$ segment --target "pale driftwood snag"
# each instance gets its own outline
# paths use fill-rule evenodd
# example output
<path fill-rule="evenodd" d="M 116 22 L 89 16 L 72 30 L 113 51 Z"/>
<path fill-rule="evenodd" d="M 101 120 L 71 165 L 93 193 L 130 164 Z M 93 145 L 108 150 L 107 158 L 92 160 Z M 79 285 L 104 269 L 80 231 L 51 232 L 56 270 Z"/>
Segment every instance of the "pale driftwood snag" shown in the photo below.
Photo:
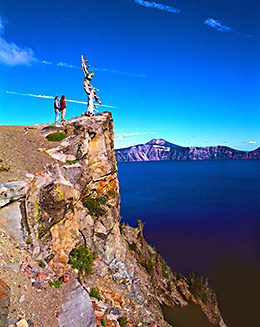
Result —
<path fill-rule="evenodd" d="M 85 77 L 83 85 L 84 87 L 84 89 L 88 97 L 88 104 L 87 109 L 85 113 L 85 115 L 93 115 L 95 110 L 95 112 L 98 112 L 98 110 L 94 109 L 98 106 L 94 104 L 96 100 L 99 104 L 100 105 L 102 104 L 98 97 L 96 93 L 96 91 L 100 91 L 99 90 L 93 87 L 90 83 L 90 81 L 93 79 L 94 73 L 92 69 L 90 73 L 88 70 L 90 66 L 89 64 L 87 67 L 85 63 L 89 61 L 88 60 L 84 60 L 84 58 L 82 54 L 81 59 L 82 69 L 84 73 Z"/>

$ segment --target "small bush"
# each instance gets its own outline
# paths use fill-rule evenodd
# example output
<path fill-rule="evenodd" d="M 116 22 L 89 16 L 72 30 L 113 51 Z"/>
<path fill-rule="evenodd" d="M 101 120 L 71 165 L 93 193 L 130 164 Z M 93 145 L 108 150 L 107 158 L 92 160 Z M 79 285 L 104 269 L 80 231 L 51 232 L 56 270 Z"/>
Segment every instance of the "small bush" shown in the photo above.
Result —
<path fill-rule="evenodd" d="M 128 243 L 129 249 L 135 252 L 137 252 L 138 248 L 137 250 L 137 244 L 134 242 L 130 243 Z"/>
<path fill-rule="evenodd" d="M 71 164 L 75 164 L 80 160 L 77 159 L 75 160 L 66 160 L 66 163 Z"/>
<path fill-rule="evenodd" d="M 122 317 L 118 319 L 118 322 L 120 326 L 124 327 L 128 325 L 129 323 L 125 317 Z"/>
<path fill-rule="evenodd" d="M 120 223 L 119 226 L 120 234 L 123 235 L 124 231 L 123 232 L 125 224 L 124 223 Z"/>
<path fill-rule="evenodd" d="M 14 197 L 11 197 L 8 204 L 11 204 L 15 202 L 16 200 L 15 201 Z"/>
<path fill-rule="evenodd" d="M 208 303 L 207 284 L 206 279 L 204 280 L 203 276 L 198 277 L 197 278 L 193 272 L 192 274 L 187 277 L 191 293 L 195 296 L 196 299 L 202 298 L 200 299 L 206 304 Z"/>
<path fill-rule="evenodd" d="M 44 268 L 46 265 L 43 260 L 36 260 L 36 261 L 41 268 Z"/>
<path fill-rule="evenodd" d="M 0 166 L 0 171 L 8 171 L 12 168 L 10 166 L 4 165 L 2 166 Z"/>
<path fill-rule="evenodd" d="M 138 229 L 142 232 L 143 232 L 144 226 L 145 222 L 144 224 L 141 220 L 137 220 L 138 224 Z"/>
<path fill-rule="evenodd" d="M 66 138 L 66 137 L 65 133 L 61 132 L 57 132 L 50 134 L 45 137 L 49 140 L 47 141 L 59 142 Z"/>
<path fill-rule="evenodd" d="M 78 277 L 80 277 L 83 273 L 88 274 L 92 273 L 92 268 L 93 262 L 96 258 L 97 256 L 96 252 L 92 252 L 91 249 L 84 245 L 78 245 L 71 251 L 69 255 L 69 259 L 68 263 L 75 269 L 78 269 Z"/>
<path fill-rule="evenodd" d="M 45 130 L 57 128 L 56 126 L 50 125 L 49 126 L 43 127 L 42 130 Z"/>
<path fill-rule="evenodd" d="M 105 197 L 97 197 L 95 198 L 91 195 L 90 195 L 83 198 L 82 201 L 83 206 L 87 208 L 89 211 L 89 213 L 91 216 L 98 217 L 103 215 L 106 214 L 107 210 L 101 206 L 107 203 L 107 198 Z"/>
<path fill-rule="evenodd" d="M 63 282 L 59 280 L 55 280 L 57 281 L 49 282 L 49 284 L 51 287 L 60 288 L 60 287 L 63 283 Z"/>
<path fill-rule="evenodd" d="M 108 191 L 108 195 L 112 198 L 115 198 L 118 194 L 116 190 L 115 189 L 111 189 Z"/>
<path fill-rule="evenodd" d="M 162 267 L 162 273 L 164 277 L 164 278 L 168 279 L 169 278 L 168 274 L 166 270 L 166 266 L 165 263 L 163 263 L 161 269 Z"/>
<path fill-rule="evenodd" d="M 114 165 L 113 163 L 113 172 L 116 172 L 117 170 L 115 163 Z"/>
<path fill-rule="evenodd" d="M 92 287 L 89 294 L 91 298 L 92 297 L 93 297 L 100 301 L 101 301 L 103 300 L 100 294 L 100 292 L 98 288 L 97 287 L 93 287 L 93 289 Z"/>
<path fill-rule="evenodd" d="M 183 277 L 182 273 L 178 273 L 176 277 L 178 279 L 176 280 L 180 280 L 183 279 L 184 275 Z"/>
<path fill-rule="evenodd" d="M 101 196 L 97 198 L 97 199 L 101 205 L 106 205 L 108 200 L 107 196 L 103 195 L 105 196 Z"/>

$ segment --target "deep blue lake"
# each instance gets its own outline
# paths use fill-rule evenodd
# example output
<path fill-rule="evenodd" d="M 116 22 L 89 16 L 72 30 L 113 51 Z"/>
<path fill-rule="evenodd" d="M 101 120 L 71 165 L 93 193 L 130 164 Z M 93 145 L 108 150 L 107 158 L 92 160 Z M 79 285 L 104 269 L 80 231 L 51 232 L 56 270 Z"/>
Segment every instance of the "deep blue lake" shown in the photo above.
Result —
<path fill-rule="evenodd" d="M 226 161 L 171 161 L 118 163 L 121 203 L 121 214 L 123 221 L 132 226 L 137 226 L 137 218 L 145 222 L 144 233 L 148 242 L 154 245 L 174 271 L 188 274 L 192 272 L 208 277 L 210 286 L 216 291 L 222 315 L 228 327 L 249 327 L 260 326 L 259 317 L 259 290 L 260 262 L 259 258 L 260 226 L 259 222 L 260 214 L 260 160 L 228 160 Z"/>

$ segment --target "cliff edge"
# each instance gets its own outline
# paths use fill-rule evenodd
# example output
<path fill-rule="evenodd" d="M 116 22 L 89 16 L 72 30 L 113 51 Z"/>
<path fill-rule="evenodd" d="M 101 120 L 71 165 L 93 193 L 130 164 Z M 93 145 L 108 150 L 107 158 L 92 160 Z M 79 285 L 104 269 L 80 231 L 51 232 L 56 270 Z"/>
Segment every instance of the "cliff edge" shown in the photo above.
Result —
<path fill-rule="evenodd" d="M 110 113 L 106 112 L 91 117 L 82 116 L 54 125 L 46 124 L 18 128 L 19 140 L 27 140 L 27 147 L 17 155 L 14 165 L 24 160 L 24 164 L 16 169 L 8 165 L 11 157 L 7 148 L 0 156 L 4 165 L 11 168 L 1 172 L 3 183 L 0 187 L 0 229 L 1 233 L 0 252 L 10 248 L 0 259 L 0 278 L 12 283 L 15 278 L 26 276 L 26 291 L 30 288 L 36 302 L 40 305 L 41 297 L 37 300 L 37 293 L 42 292 L 49 298 L 50 308 L 55 297 L 57 301 L 55 310 L 47 308 L 51 314 L 52 327 L 78 326 L 170 326 L 164 321 L 161 305 L 173 306 L 188 305 L 189 300 L 199 305 L 211 323 L 221 327 L 226 326 L 219 312 L 216 296 L 204 280 L 191 276 L 174 275 L 161 256 L 143 238 L 143 227 L 140 221 L 137 229 L 120 223 L 120 200 L 116 156 L 114 147 L 113 121 Z M 72 264 L 72 252 L 81 247 L 93 254 L 93 269 L 84 274 Z M 24 310 L 25 318 L 34 307 L 17 296 L 11 303 L 13 310 L 10 310 L 9 319 L 14 319 L 15 309 Z M 49 326 L 44 318 L 40 324 L 41 314 L 35 314 L 29 318 L 37 317 L 39 326 Z M 60 298 L 48 284 L 43 282 L 47 280 L 52 285 L 59 286 Z M 8 269 L 12 269 L 13 279 L 9 279 Z M 26 157 L 31 164 L 27 170 Z M 92 294 L 90 306 L 88 293 Z M 96 289 L 96 296 L 93 295 L 92 289 Z M 88 309 L 89 315 L 83 314 Z M 18 293 L 19 288 L 13 287 Z M 57 138 L 64 139 L 57 142 Z M 21 180 L 14 180 L 16 176 Z"/>

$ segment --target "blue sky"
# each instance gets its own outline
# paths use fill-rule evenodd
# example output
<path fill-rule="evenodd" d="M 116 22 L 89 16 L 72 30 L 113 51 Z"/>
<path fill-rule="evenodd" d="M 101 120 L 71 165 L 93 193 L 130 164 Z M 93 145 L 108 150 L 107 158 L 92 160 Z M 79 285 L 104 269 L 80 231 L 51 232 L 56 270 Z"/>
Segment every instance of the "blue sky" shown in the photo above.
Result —
<path fill-rule="evenodd" d="M 114 120 L 115 144 L 118 148 L 146 142 L 153 138 L 162 138 L 183 146 L 227 145 L 237 149 L 250 150 L 260 147 L 260 18 L 260 2 L 256 0 L 117 0 L 51 0 L 38 1 L 28 0 L 1 0 L 0 7 L 0 125 L 29 125 L 54 121 L 53 99 L 48 97 L 65 94 L 67 100 L 86 102 L 87 98 L 83 88 L 84 75 L 81 69 L 80 55 L 84 54 L 95 74 L 91 84 L 100 89 L 99 95 L 104 107 L 100 107 L 99 111 L 111 110 Z M 86 103 L 68 102 L 67 119 L 78 116 L 86 110 Z"/>

